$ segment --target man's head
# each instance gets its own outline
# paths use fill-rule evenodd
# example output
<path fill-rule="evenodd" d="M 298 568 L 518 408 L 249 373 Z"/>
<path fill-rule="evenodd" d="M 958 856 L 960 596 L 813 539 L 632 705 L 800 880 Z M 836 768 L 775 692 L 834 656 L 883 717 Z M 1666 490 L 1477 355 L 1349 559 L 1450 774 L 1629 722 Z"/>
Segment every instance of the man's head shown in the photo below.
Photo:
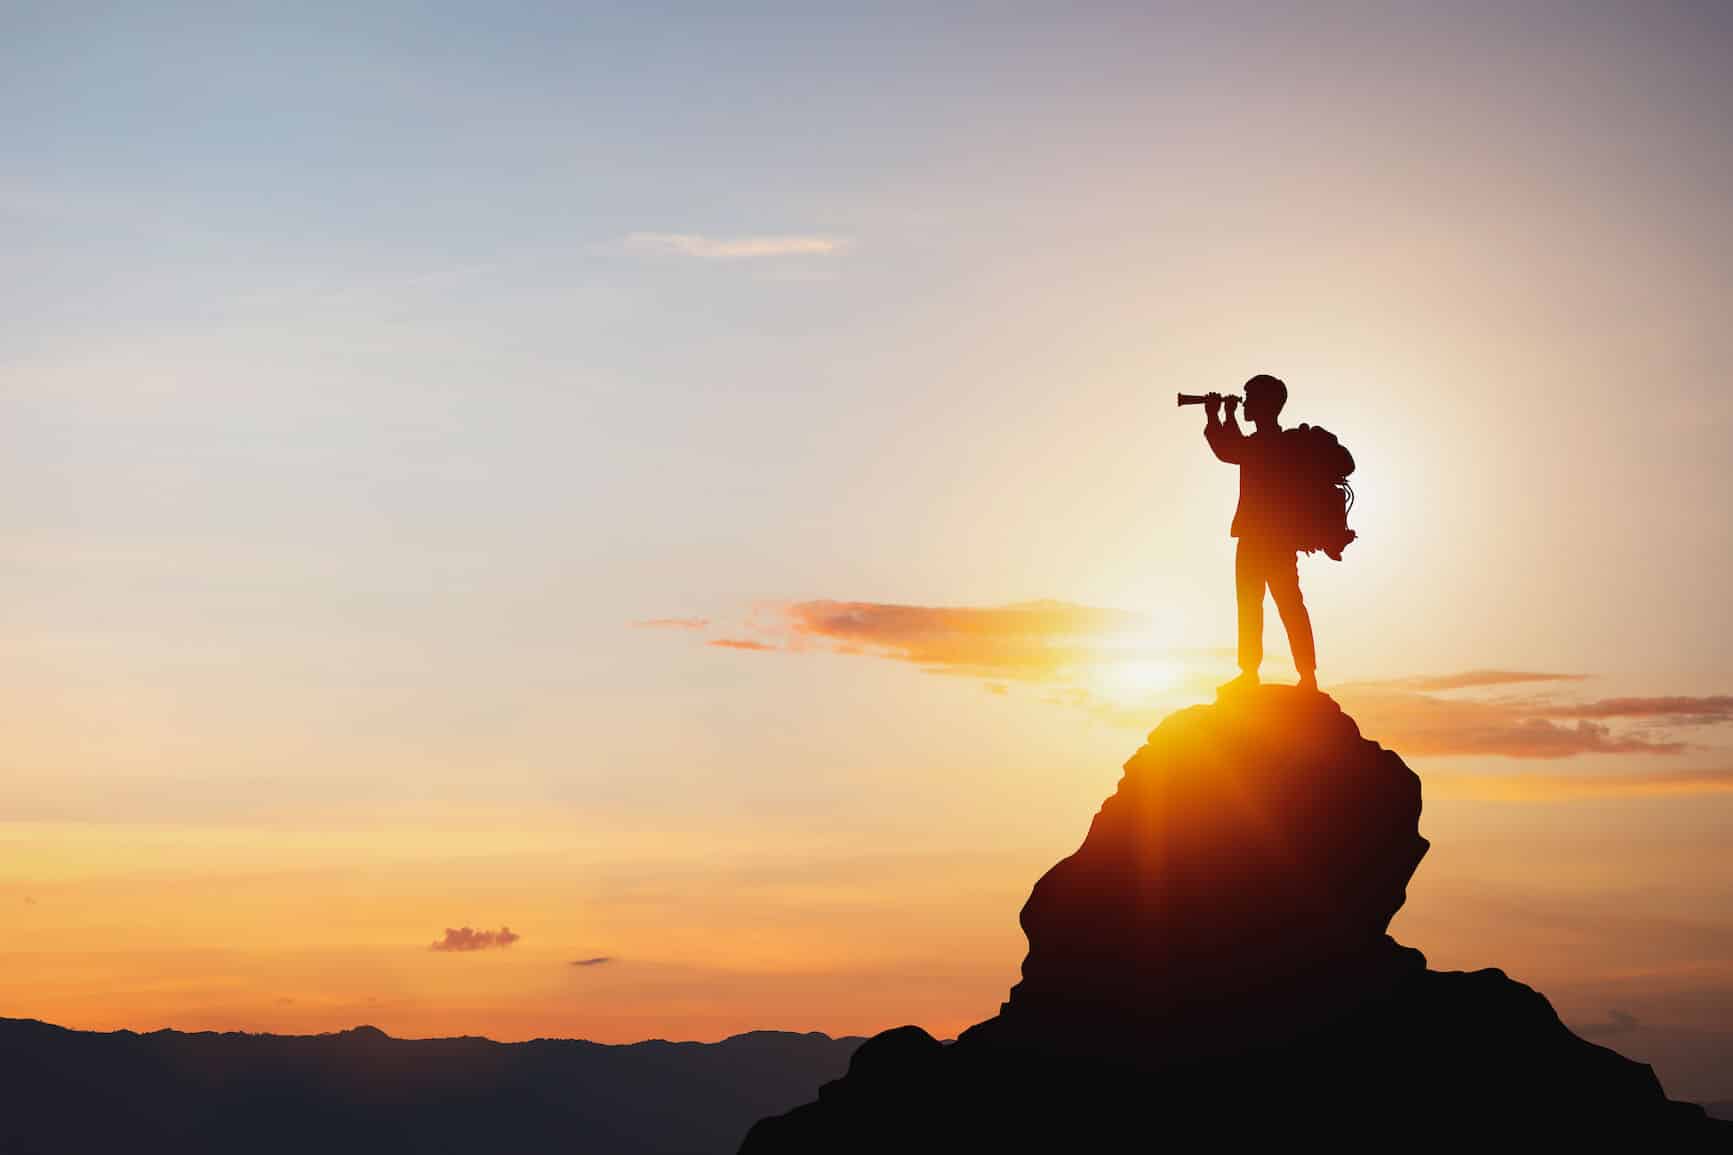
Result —
<path fill-rule="evenodd" d="M 1244 412 L 1247 419 L 1258 425 L 1275 423 L 1287 399 L 1287 389 L 1284 382 L 1278 378 L 1267 374 L 1259 374 L 1246 381 L 1244 388 Z"/>

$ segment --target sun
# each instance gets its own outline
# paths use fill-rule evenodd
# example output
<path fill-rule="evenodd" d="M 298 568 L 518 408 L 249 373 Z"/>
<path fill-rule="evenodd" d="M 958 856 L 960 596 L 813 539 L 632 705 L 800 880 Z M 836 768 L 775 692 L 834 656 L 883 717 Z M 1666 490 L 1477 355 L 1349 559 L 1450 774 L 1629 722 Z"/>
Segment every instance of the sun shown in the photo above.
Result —
<path fill-rule="evenodd" d="M 1089 678 L 1092 688 L 1105 697 L 1123 704 L 1141 702 L 1178 684 L 1184 673 L 1180 664 L 1172 659 L 1149 657 L 1131 654 L 1123 655 L 1103 654 L 1091 664 Z"/>

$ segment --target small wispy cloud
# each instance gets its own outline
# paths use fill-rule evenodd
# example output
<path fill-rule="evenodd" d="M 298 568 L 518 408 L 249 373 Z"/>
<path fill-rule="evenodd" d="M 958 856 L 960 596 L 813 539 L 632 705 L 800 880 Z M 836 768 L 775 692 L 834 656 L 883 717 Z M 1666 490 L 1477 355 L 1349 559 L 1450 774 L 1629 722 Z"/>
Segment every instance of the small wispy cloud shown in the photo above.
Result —
<path fill-rule="evenodd" d="M 933 605 L 826 600 L 762 603 L 734 634 L 706 639 L 705 645 L 750 653 L 837 654 L 903 663 L 928 673 L 979 680 L 987 693 L 1004 697 L 1015 687 L 1039 689 L 1051 701 L 1080 707 L 1113 724 L 1147 728 L 1160 718 L 1155 706 L 1181 679 L 1185 653 L 1158 643 L 1151 618 L 1138 612 L 1050 600 L 987 606 Z"/>
<path fill-rule="evenodd" d="M 1721 769 L 1645 773 L 1583 774 L 1530 773 L 1428 773 L 1425 781 L 1428 795 L 1480 801 L 1521 802 L 1575 801 L 1595 799 L 1719 795 L 1733 794 L 1733 771 Z"/>
<path fill-rule="evenodd" d="M 596 956 L 587 958 L 572 960 L 569 965 L 576 967 L 593 967 L 608 964 L 615 960 L 611 956 Z"/>
<path fill-rule="evenodd" d="M 1606 724 L 1570 714 L 1571 704 L 1540 700 L 1496 700 L 1442 696 L 1406 690 L 1345 686 L 1332 690 L 1344 709 L 1354 716 L 1363 734 L 1410 756 L 1480 755 L 1543 760 L 1586 754 L 1635 754 L 1678 755 L 1688 750 L 1684 743 L 1648 734 L 1614 730 Z"/>
<path fill-rule="evenodd" d="M 707 641 L 708 645 L 715 647 L 753 652 L 773 652 L 780 647 L 751 639 L 731 638 L 717 638 Z"/>
<path fill-rule="evenodd" d="M 709 619 L 692 617 L 664 617 L 658 618 L 635 620 L 631 624 L 634 628 L 699 630 L 709 626 Z"/>
<path fill-rule="evenodd" d="M 995 606 L 935 606 L 820 600 L 791 603 L 781 608 L 794 647 L 814 647 L 905 662 L 933 672 L 1005 679 L 1052 680 L 1066 670 L 1100 659 L 1102 647 L 1148 627 L 1142 614 L 1050 600 Z"/>
<path fill-rule="evenodd" d="M 508 947 L 522 937 L 503 926 L 497 931 L 478 931 L 468 926 L 457 928 L 446 928 L 443 937 L 429 944 L 428 950 L 438 952 L 465 952 L 489 949 L 498 949 Z"/>
<path fill-rule="evenodd" d="M 1152 657 L 1172 658 L 1175 652 L 1165 648 L 1154 654 L 1149 643 L 1150 619 L 1136 612 L 1048 600 L 993 606 L 945 606 L 826 600 L 762 604 L 738 634 L 706 640 L 707 645 L 753 652 L 823 652 L 877 658 L 913 665 L 926 672 L 988 679 L 991 692 L 1003 692 L 1007 681 L 1063 683 L 1073 674 L 1102 663 Z"/>
<path fill-rule="evenodd" d="M 1484 688 L 1520 684 L 1569 682 L 1587 680 L 1593 675 L 1489 669 L 1479 669 L 1464 672 L 1440 675 L 1417 675 L 1368 684 L 1420 691 L 1446 691 L 1460 689 Z"/>
<path fill-rule="evenodd" d="M 1641 1024 L 1637 1017 L 1621 1010 L 1614 1009 L 1609 1012 L 1609 1018 L 1603 1022 L 1583 1024 L 1573 1027 L 1577 1034 L 1589 1038 L 1625 1034 L 1637 1030 Z"/>
<path fill-rule="evenodd" d="M 1733 695 L 1606 698 L 1576 702 L 1546 696 L 1518 698 L 1459 697 L 1413 691 L 1400 681 L 1346 685 L 1333 690 L 1339 701 L 1358 721 L 1363 732 L 1407 755 L 1489 755 L 1550 760 L 1582 754 L 1680 755 L 1692 747 L 1668 735 L 1669 728 L 1700 728 L 1733 723 Z"/>
<path fill-rule="evenodd" d="M 1674 723 L 1711 724 L 1733 721 L 1733 695 L 1634 697 L 1610 698 L 1565 706 L 1553 712 L 1560 717 L 1599 719 L 1618 718 L 1651 718 L 1668 720 Z"/>
<path fill-rule="evenodd" d="M 827 257 L 843 255 L 852 248 L 852 242 L 846 238 L 821 234 L 766 234 L 719 237 L 688 233 L 634 232 L 625 237 L 625 246 L 634 251 L 709 260 L 734 260 L 762 258 Z"/>

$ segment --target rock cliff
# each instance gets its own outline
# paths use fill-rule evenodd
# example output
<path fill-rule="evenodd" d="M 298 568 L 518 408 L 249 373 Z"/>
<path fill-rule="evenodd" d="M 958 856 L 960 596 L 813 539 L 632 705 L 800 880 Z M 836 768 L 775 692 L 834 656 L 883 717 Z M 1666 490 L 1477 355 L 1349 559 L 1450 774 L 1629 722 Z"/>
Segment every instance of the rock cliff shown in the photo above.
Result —
<path fill-rule="evenodd" d="M 1420 835 L 1421 783 L 1395 754 L 1366 739 L 1329 697 L 1272 685 L 1170 715 L 1131 760 L 1079 849 L 1040 878 L 1020 916 L 1029 944 L 1022 977 L 997 1015 L 944 1045 L 914 1026 L 887 1032 L 861 1046 L 844 1078 L 822 1087 L 818 1101 L 757 1124 L 742 1149 L 746 1155 L 820 1151 L 1087 1150 L 1098 1144 L 1172 1145 L 1206 1135 L 1235 1147 L 1315 1140 L 1392 1145 L 1534 1141 L 1725 1147 L 1733 1129 L 1665 1096 L 1649 1068 L 1572 1035 L 1540 994 L 1497 971 L 1436 972 L 1385 933 L 1429 844 Z"/>

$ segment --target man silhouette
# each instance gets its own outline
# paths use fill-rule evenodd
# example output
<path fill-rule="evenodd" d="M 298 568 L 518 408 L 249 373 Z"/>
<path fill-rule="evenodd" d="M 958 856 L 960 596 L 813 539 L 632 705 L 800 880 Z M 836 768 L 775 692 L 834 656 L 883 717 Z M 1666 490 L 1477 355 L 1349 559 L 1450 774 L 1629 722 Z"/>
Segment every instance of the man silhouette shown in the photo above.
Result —
<path fill-rule="evenodd" d="M 1238 610 L 1238 663 L 1242 673 L 1222 688 L 1233 689 L 1257 685 L 1263 653 L 1263 604 L 1266 587 L 1273 597 L 1286 630 L 1301 688 L 1317 691 L 1315 650 L 1311 624 L 1297 579 L 1298 536 L 1293 471 L 1288 462 L 1279 416 L 1288 396 L 1285 384 L 1274 376 L 1260 374 L 1249 379 L 1244 386 L 1246 416 L 1256 427 L 1251 436 L 1243 433 L 1236 420 L 1237 397 L 1207 394 L 1205 438 L 1219 460 L 1240 466 L 1240 496 L 1230 532 L 1236 539 L 1235 581 Z"/>

